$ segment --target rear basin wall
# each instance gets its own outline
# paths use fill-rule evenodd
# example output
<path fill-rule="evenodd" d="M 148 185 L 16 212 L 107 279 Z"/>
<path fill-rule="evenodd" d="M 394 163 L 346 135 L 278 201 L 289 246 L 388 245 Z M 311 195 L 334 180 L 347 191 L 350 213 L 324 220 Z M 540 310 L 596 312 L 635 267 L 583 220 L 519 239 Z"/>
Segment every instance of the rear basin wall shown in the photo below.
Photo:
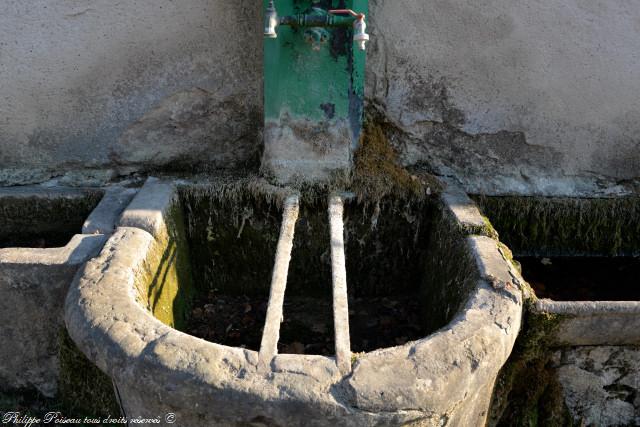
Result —
<path fill-rule="evenodd" d="M 233 185 L 217 187 L 201 185 L 181 187 L 169 219 L 166 241 L 157 241 L 138 280 L 139 302 L 166 324 L 184 330 L 194 299 L 213 291 L 217 294 L 245 296 L 267 302 L 277 241 L 280 229 L 282 197 L 268 192 L 253 191 Z M 447 324 L 457 312 L 473 286 L 473 268 L 464 246 L 463 233 L 454 226 L 454 220 L 446 215 L 438 198 L 432 197 L 419 202 L 409 203 L 400 200 L 386 199 L 377 204 L 350 202 L 345 204 L 345 242 L 349 299 L 403 295 L 413 295 L 420 300 L 421 327 L 425 336 Z M 301 296 L 317 298 L 331 306 L 331 278 L 329 232 L 326 195 L 313 200 L 301 200 L 287 285 L 287 298 Z"/>

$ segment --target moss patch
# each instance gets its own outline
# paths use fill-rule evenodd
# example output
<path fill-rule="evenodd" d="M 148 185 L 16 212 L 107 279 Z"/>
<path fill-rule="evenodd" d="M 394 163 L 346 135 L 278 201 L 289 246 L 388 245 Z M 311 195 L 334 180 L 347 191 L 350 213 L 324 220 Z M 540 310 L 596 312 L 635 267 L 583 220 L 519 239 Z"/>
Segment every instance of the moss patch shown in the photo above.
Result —
<path fill-rule="evenodd" d="M 60 334 L 60 348 L 59 352 L 60 362 L 60 369 L 59 398 L 64 414 L 70 417 L 86 416 L 91 417 L 104 417 L 109 416 L 116 417 L 120 416 L 120 409 L 116 399 L 111 379 L 87 359 L 77 348 L 64 327 Z"/>
<path fill-rule="evenodd" d="M 561 256 L 566 255 L 636 255 L 640 253 L 640 198 L 636 197 L 586 199 L 582 198 L 507 197 L 495 197 L 475 196 L 474 198 L 499 232 L 502 241 L 519 255 Z"/>
<path fill-rule="evenodd" d="M 501 427 L 514 426 L 530 427 L 541 426 L 572 426 L 572 421 L 563 399 L 561 386 L 558 381 L 553 368 L 549 367 L 552 351 L 549 346 L 549 339 L 558 327 L 562 318 L 558 315 L 539 313 L 532 311 L 534 300 L 528 298 L 523 319 L 522 331 L 516 341 L 513 352 L 497 378 L 490 411 L 488 425 Z"/>
<path fill-rule="evenodd" d="M 397 154 L 392 147 L 386 135 L 382 124 L 376 123 L 371 120 L 367 120 L 364 126 L 359 146 L 355 154 L 355 161 L 352 187 L 359 199 L 364 200 L 375 201 L 391 195 L 398 198 L 409 199 L 419 199 L 424 197 L 428 184 L 432 190 L 440 189 L 440 185 L 436 179 L 431 177 L 427 180 L 427 175 L 413 175 L 399 165 Z"/>

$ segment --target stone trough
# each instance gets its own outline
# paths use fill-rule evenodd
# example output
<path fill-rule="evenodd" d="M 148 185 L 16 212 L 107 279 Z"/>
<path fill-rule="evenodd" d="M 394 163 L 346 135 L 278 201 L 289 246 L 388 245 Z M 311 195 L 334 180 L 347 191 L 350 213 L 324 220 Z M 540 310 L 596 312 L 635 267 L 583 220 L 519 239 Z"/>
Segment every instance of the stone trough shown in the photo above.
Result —
<path fill-rule="evenodd" d="M 581 425 L 638 425 L 640 421 L 640 400 L 636 397 L 640 391 L 640 290 L 637 280 L 640 263 L 640 198 L 636 197 L 596 198 L 476 197 L 478 203 L 516 259 L 522 260 L 522 276 L 532 285 L 527 325 L 522 340 L 537 338 L 536 346 L 548 348 L 547 352 L 551 357 L 547 365 L 559 382 L 565 404 L 574 423 Z M 548 280 L 546 287 L 539 284 L 540 279 Z M 520 348 L 535 345 L 523 341 Z M 520 355 L 514 359 L 512 366 L 517 366 Z M 546 396 L 546 404 L 554 400 Z"/>
<path fill-rule="evenodd" d="M 515 257 L 537 257 L 543 262 L 552 263 L 554 259 L 575 260 L 586 259 L 593 263 L 605 260 L 634 261 L 640 254 L 640 197 L 586 199 L 518 197 L 478 197 L 480 205 L 500 234 L 500 238 L 509 248 Z M 552 338 L 557 345 L 640 345 L 640 286 L 620 297 L 610 292 L 601 292 L 621 285 L 612 279 L 601 280 L 593 295 L 603 294 L 602 300 L 587 300 L 577 295 L 580 284 L 569 277 L 564 285 L 569 295 L 561 300 L 539 296 L 535 304 L 534 312 L 556 316 L 558 323 Z M 523 265 L 523 277 L 527 280 L 527 265 Z M 576 289 L 572 298 L 571 292 Z"/>
<path fill-rule="evenodd" d="M 99 254 L 77 275 L 66 300 L 65 317 L 70 336 L 87 357 L 114 380 L 123 410 L 128 417 L 155 418 L 173 412 L 176 426 L 244 425 L 304 426 L 313 425 L 484 425 L 496 376 L 510 353 L 520 326 L 522 299 L 518 275 L 499 248 L 497 241 L 487 236 L 484 221 L 465 194 L 453 188 L 411 206 L 400 200 L 388 200 L 369 206 L 342 193 L 311 198 L 255 180 L 196 183 L 149 179 L 123 214 L 118 227 Z M 262 299 L 266 308 L 252 329 L 229 344 L 236 326 L 229 326 L 224 334 L 203 335 L 207 340 L 188 334 L 196 316 L 194 304 L 209 295 L 222 295 L 227 305 L 236 298 L 252 302 L 242 313 L 253 313 Z M 388 333 L 381 322 L 359 326 L 358 312 L 392 298 L 403 293 L 418 302 L 419 336 L 401 337 L 405 332 L 397 329 L 389 346 L 370 339 Z M 314 310 L 291 311 L 302 299 L 313 298 L 305 307 L 331 308 L 322 319 L 331 327 L 331 343 L 324 351 L 307 344 L 294 351 L 281 345 L 287 334 L 304 334 L 304 325 L 294 328 L 290 324 Z M 213 320 L 222 313 L 214 302 L 205 306 Z"/>
<path fill-rule="evenodd" d="M 114 227 L 117 218 L 136 191 L 121 188 L 101 189 L 76 189 L 32 187 L 0 189 L 0 322 L 2 326 L 2 344 L 0 348 L 0 388 L 4 390 L 25 389 L 36 389 L 46 397 L 54 396 L 58 390 L 59 367 L 58 352 L 60 335 L 63 328 L 63 306 L 68 287 L 79 267 L 90 258 L 97 255 Z"/>

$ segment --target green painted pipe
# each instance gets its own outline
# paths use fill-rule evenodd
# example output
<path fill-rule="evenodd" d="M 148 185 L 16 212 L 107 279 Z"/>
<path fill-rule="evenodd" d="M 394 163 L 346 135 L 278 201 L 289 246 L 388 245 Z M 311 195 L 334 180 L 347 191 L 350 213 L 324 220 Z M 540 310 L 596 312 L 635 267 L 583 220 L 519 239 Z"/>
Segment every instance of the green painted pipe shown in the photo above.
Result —
<path fill-rule="evenodd" d="M 350 16 L 342 16 L 331 14 L 327 10 L 317 7 L 312 7 L 309 13 L 301 13 L 293 15 L 285 16 L 280 19 L 279 25 L 287 25 L 296 28 L 320 27 L 324 28 L 347 27 L 351 27 L 357 18 Z"/>

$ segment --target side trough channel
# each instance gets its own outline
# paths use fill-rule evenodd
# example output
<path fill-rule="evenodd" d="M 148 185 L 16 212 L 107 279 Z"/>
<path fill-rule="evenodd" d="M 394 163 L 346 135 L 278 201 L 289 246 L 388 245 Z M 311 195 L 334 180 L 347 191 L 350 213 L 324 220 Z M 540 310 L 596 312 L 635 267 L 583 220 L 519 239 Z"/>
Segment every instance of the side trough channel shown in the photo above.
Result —
<path fill-rule="evenodd" d="M 526 293 L 528 301 L 522 329 L 513 353 L 498 379 L 491 413 L 492 425 L 511 425 L 528 421 L 540 425 L 639 425 L 640 403 L 638 399 L 640 370 L 640 288 L 638 281 L 640 246 L 640 197 L 612 198 L 476 197 L 477 202 L 497 231 L 501 240 L 512 252 L 529 287 Z"/>
<path fill-rule="evenodd" d="M 89 259 L 98 254 L 114 228 L 120 214 L 134 195 L 136 190 L 117 187 L 107 188 L 49 188 L 35 186 L 0 189 L 0 322 L 2 326 L 0 352 L 0 390 L 14 392 L 18 391 L 37 392 L 48 398 L 58 395 L 61 372 L 60 342 L 66 338 L 63 321 L 63 304 L 69 286 L 77 270 Z"/>
<path fill-rule="evenodd" d="M 123 214 L 118 227 L 98 257 L 89 262 L 76 279 L 66 300 L 66 323 L 71 336 L 85 354 L 115 381 L 124 411 L 130 416 L 153 417 L 159 413 L 174 412 L 180 426 L 202 426 L 259 423 L 272 426 L 309 425 L 400 425 L 408 422 L 435 423 L 445 417 L 455 425 L 480 425 L 485 421 L 494 380 L 509 354 L 519 329 L 522 301 L 517 274 L 502 254 L 497 241 L 487 236 L 477 209 L 464 193 L 452 188 L 450 194 L 429 196 L 414 202 L 390 198 L 377 202 L 357 201 L 347 193 L 319 194 L 313 198 L 254 179 L 188 183 L 149 179 Z"/>
<path fill-rule="evenodd" d="M 535 308 L 538 312 L 559 316 L 554 338 L 557 344 L 570 345 L 640 345 L 640 289 L 637 279 L 640 268 L 640 197 L 606 198 L 476 197 L 480 206 L 498 232 L 501 240 L 510 248 L 516 261 L 520 263 L 523 275 L 538 298 Z"/>

